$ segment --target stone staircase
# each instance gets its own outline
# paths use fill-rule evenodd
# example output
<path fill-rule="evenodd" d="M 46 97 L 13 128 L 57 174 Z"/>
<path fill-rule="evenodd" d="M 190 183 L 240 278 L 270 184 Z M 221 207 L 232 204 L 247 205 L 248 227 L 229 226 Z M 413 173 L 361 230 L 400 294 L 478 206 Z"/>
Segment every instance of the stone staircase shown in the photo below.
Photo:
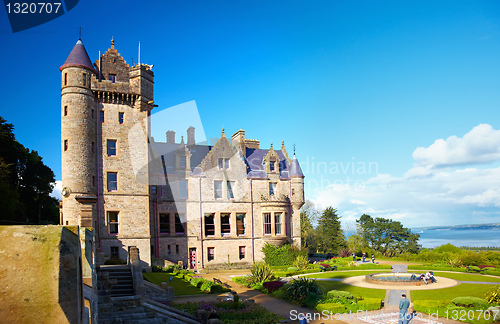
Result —
<path fill-rule="evenodd" d="M 100 270 L 102 274 L 107 273 L 107 277 L 112 284 L 109 291 L 110 297 L 117 297 L 134 296 L 134 289 L 132 275 L 131 270 L 129 266 L 101 266 Z"/>
<path fill-rule="evenodd" d="M 160 324 L 167 323 L 166 318 L 160 317 L 154 312 L 142 306 L 140 297 L 118 297 L 114 298 L 108 302 L 99 304 L 99 324 Z"/>

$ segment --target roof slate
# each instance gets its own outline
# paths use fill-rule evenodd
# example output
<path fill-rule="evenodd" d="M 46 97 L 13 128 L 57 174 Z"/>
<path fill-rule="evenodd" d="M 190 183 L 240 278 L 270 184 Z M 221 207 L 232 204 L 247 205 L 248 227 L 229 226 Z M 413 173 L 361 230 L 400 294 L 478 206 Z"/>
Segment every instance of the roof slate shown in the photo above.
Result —
<path fill-rule="evenodd" d="M 81 40 L 78 40 L 65 62 L 60 68 L 61 72 L 63 68 L 70 66 L 79 66 L 87 68 L 93 72 L 96 73 L 92 63 L 86 50 Z"/>

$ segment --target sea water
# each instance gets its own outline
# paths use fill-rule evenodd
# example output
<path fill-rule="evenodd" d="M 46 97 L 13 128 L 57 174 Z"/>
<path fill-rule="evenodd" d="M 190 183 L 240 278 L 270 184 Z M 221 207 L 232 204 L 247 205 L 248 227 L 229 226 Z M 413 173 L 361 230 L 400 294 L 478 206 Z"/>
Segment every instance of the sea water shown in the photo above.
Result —
<path fill-rule="evenodd" d="M 497 229 L 432 229 L 420 231 L 413 231 L 420 235 L 419 243 L 425 248 L 437 247 L 449 243 L 459 247 L 463 246 L 466 247 L 500 247 L 500 229 L 496 228 Z"/>

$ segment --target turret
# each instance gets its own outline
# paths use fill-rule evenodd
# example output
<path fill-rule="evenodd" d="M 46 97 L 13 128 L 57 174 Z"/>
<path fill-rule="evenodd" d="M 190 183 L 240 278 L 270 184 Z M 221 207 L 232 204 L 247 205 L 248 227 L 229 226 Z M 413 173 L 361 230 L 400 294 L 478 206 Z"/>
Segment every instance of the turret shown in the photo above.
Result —
<path fill-rule="evenodd" d="M 96 177 L 96 154 L 98 146 L 96 139 L 96 103 L 94 95 L 91 89 L 91 76 L 96 73 L 82 41 L 78 40 L 65 62 L 60 68 L 62 77 L 61 100 L 61 123 L 62 167 L 63 195 L 63 225 L 78 225 L 86 227 L 92 226 L 92 218 L 95 208 L 93 204 L 96 198 Z"/>

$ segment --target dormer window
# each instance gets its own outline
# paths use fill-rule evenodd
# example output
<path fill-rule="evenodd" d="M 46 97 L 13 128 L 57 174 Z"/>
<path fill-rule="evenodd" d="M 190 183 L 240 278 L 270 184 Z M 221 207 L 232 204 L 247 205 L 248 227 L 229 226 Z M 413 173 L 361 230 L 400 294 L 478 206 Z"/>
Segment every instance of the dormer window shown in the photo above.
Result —
<path fill-rule="evenodd" d="M 181 156 L 179 159 L 179 164 L 180 168 L 186 168 L 186 158 L 185 156 Z"/>
<path fill-rule="evenodd" d="M 270 172 L 275 172 L 275 161 L 270 161 Z"/>
<path fill-rule="evenodd" d="M 276 195 L 277 194 L 276 189 L 277 191 L 277 183 L 273 182 L 270 182 L 269 185 L 269 195 L 272 196 Z"/>
<path fill-rule="evenodd" d="M 116 81 L 116 74 L 109 74 L 109 75 L 108 79 L 113 83 L 117 82 Z"/>

